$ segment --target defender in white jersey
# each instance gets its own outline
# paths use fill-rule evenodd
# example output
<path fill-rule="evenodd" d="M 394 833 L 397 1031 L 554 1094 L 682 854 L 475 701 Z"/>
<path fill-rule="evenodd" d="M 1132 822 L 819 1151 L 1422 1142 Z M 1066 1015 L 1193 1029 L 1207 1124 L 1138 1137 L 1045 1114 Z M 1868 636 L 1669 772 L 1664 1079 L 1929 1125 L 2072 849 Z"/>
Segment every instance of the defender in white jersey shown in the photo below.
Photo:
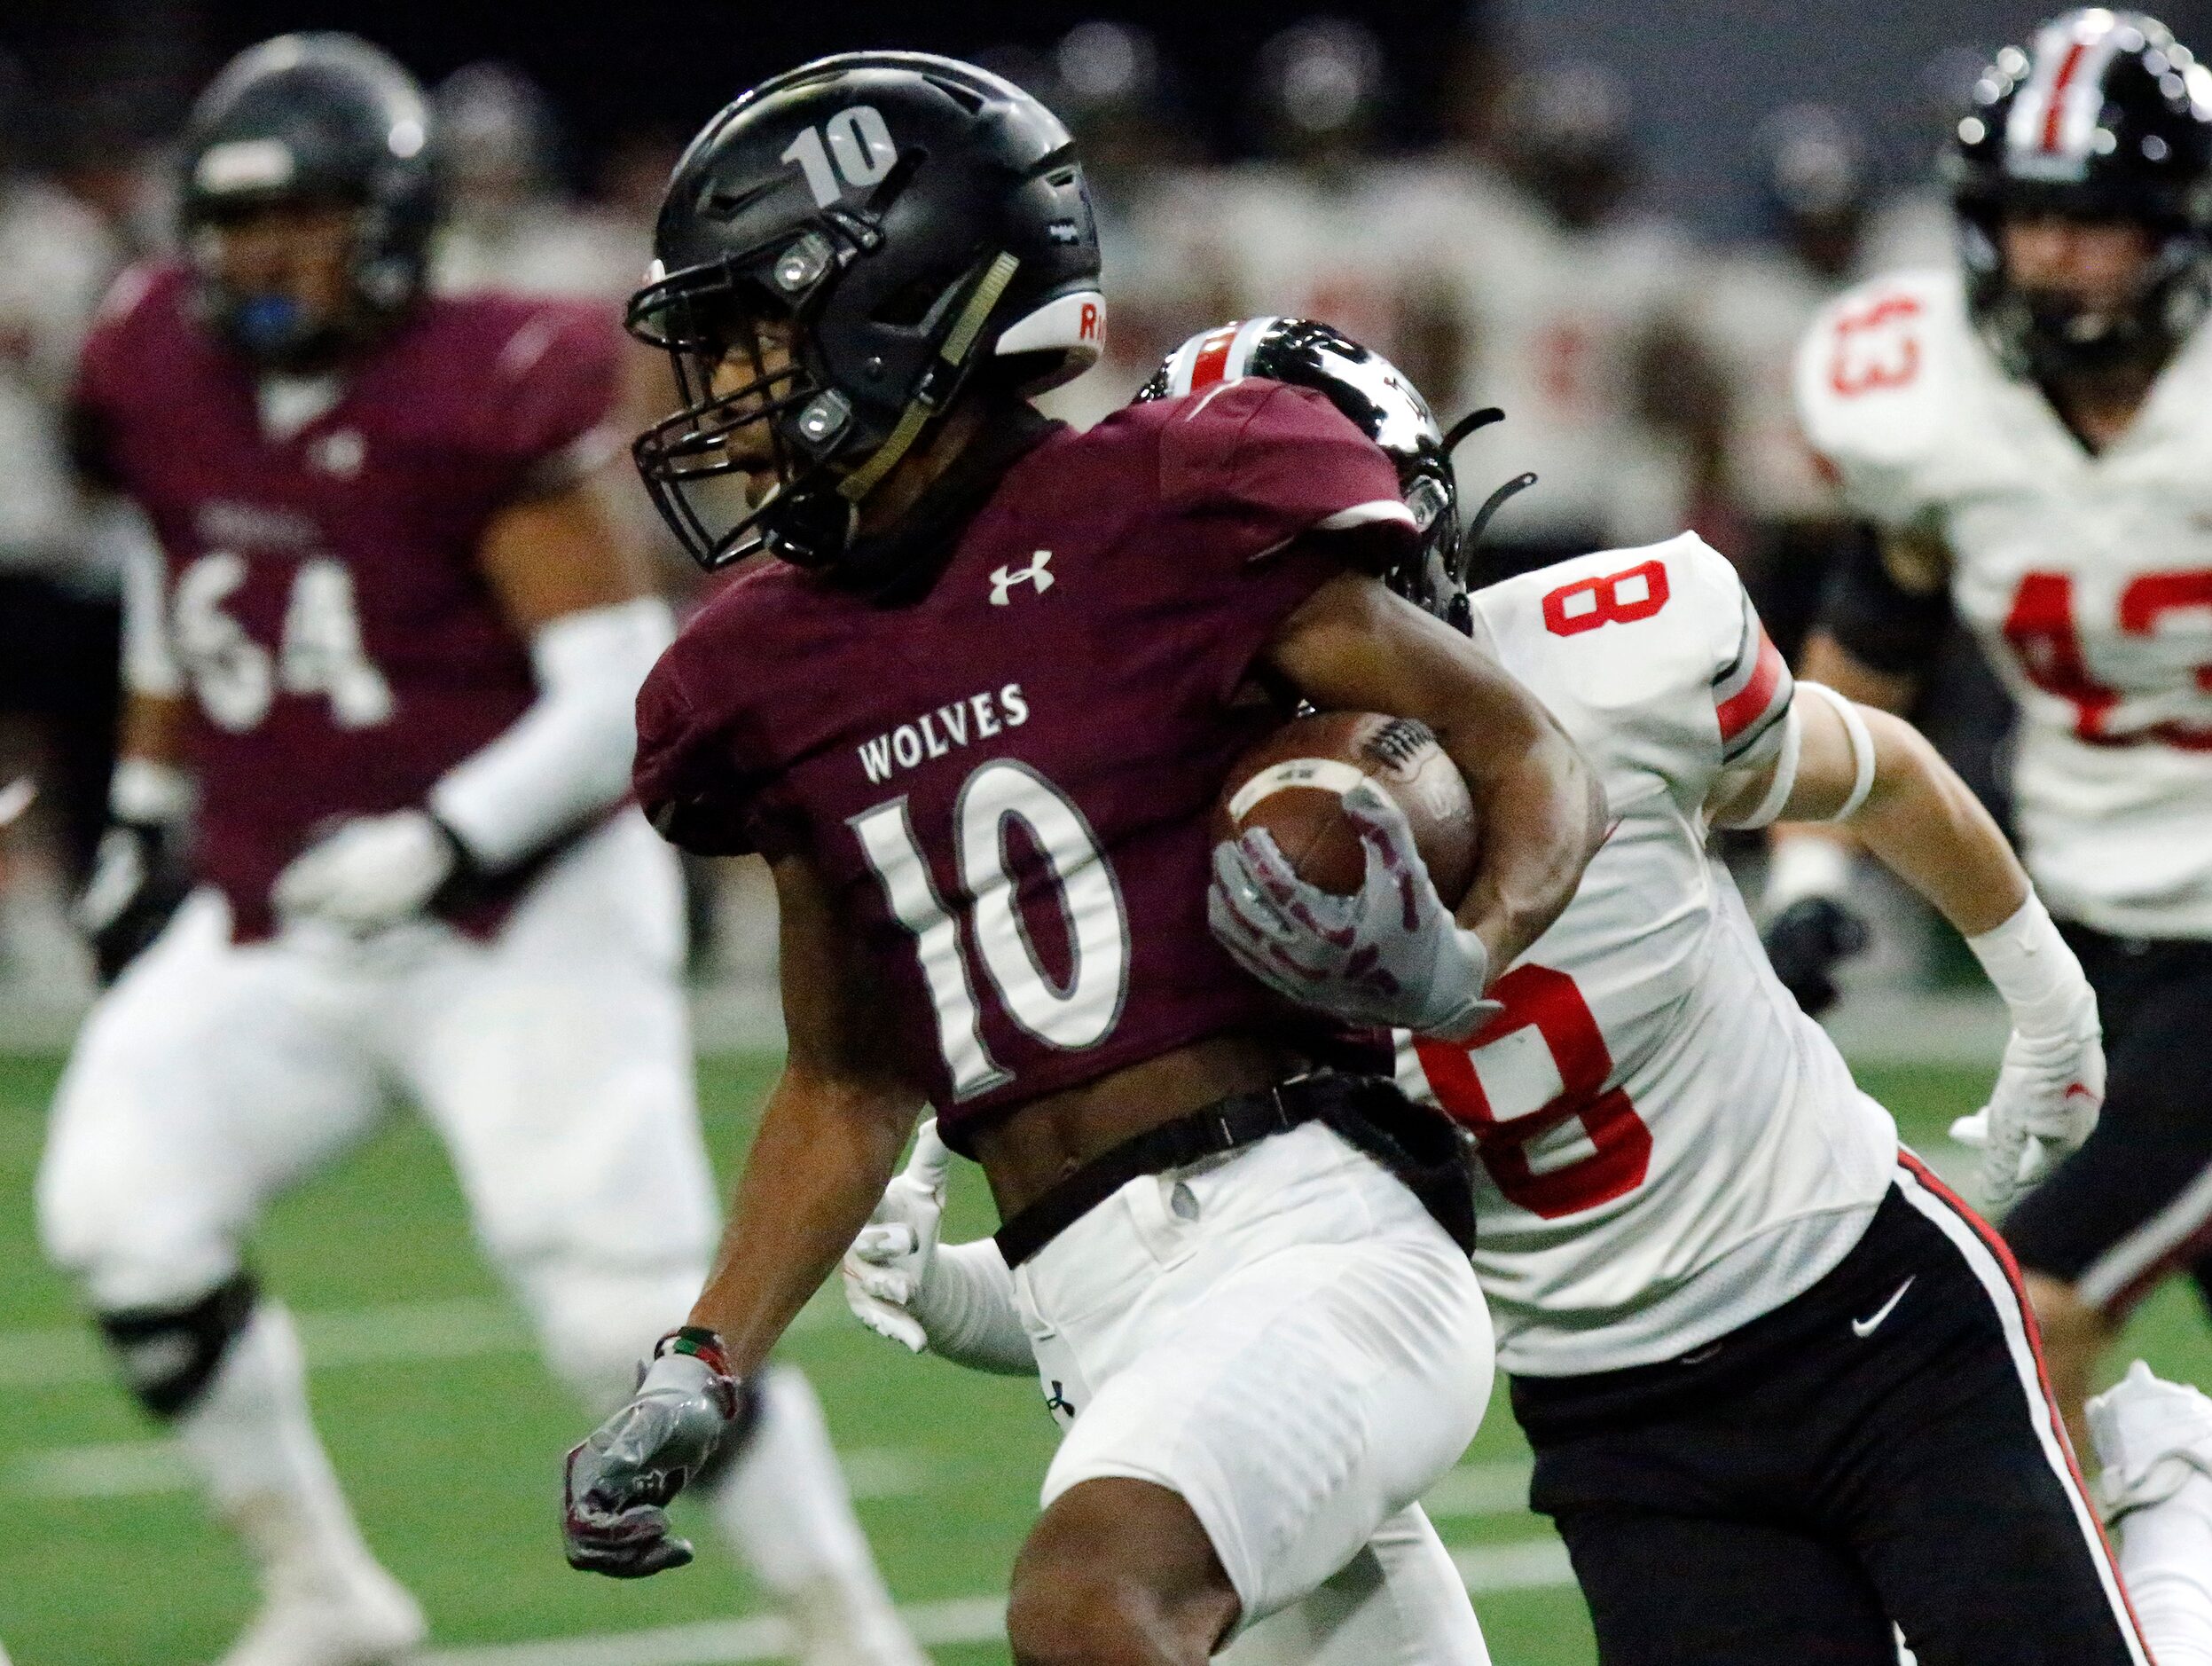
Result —
<path fill-rule="evenodd" d="M 1881 560 L 1862 560 L 1834 593 L 1806 667 L 1857 697 L 1897 706 L 1910 695 L 1945 597 L 1980 637 L 2018 699 L 2020 731 L 2013 782 L 2025 861 L 2098 986 L 2111 1047 L 2110 1111 L 2094 1141 L 2007 1218 L 2005 1234 L 2027 1267 L 2063 1400 L 2078 1410 L 2102 1348 L 2134 1304 L 2173 1270 L 2188 1267 L 2212 1296 L 2212 1103 L 2200 1038 L 2212 1012 L 2212 332 L 2200 323 L 2212 289 L 2212 76 L 2149 18 L 2096 10 L 2066 14 L 1990 67 L 1953 155 L 1964 273 L 1910 274 L 1870 284 L 1834 304 L 1807 339 L 1798 367 L 1798 398 L 1810 440 L 1838 468 L 1850 507 L 1882 533 Z"/>
<path fill-rule="evenodd" d="M 1554 712 L 1601 773 L 1617 824 L 1566 912 L 1488 991 L 1501 1011 L 1467 1043 L 1401 1042 L 1399 1081 L 1470 1128 L 1479 1154 L 1476 1254 L 1520 1418 L 1539 1454 L 1533 1502 L 1560 1521 L 1607 1662 L 1894 1662 L 1893 1623 L 1930 1658 L 1964 1662 L 2145 1661 L 2040 1379 L 2027 1311 L 1993 1236 L 1897 1143 L 1894 1126 L 1775 979 L 1726 870 L 1704 851 L 1709 821 L 1757 826 L 1779 813 L 1843 815 L 1964 927 L 2013 1003 L 2020 1030 L 1989 1114 L 2007 1162 L 2071 1090 L 2091 1097 L 2098 1073 L 2093 1002 L 1993 824 L 1909 727 L 1790 679 L 1726 561 L 1690 535 L 1658 546 L 1582 557 L 1474 593 L 1471 627 Z M 994 1246 L 935 1246 L 944 1162 L 928 1140 L 846 1264 L 849 1299 L 872 1329 L 986 1369 L 1026 1369 L 1031 1345 Z M 1264 845 L 1246 850 L 1249 880 L 1230 882 L 1225 946 L 1257 967 L 1272 949 L 1318 964 L 1291 915 L 1326 921 L 1331 900 L 1298 886 Z M 1297 326 L 1251 343 L 1246 369 L 1307 379 L 1329 362 L 1298 355 Z M 1451 618 L 1456 586 L 1400 573 L 1400 588 Z M 1329 978 L 1267 980 L 1324 1007 L 1342 993 Z M 1349 387 L 1314 381 L 1352 412 L 1377 397 L 1376 376 Z M 1171 358 L 1171 387 L 1204 378 L 1218 354 Z"/>

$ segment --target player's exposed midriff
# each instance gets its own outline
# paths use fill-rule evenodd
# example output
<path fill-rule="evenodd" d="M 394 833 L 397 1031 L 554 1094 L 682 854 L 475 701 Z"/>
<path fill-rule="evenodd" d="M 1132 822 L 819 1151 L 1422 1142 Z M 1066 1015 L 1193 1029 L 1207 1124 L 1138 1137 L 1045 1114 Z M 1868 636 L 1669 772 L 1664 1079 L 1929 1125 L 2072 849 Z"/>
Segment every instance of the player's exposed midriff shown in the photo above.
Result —
<path fill-rule="evenodd" d="M 1228 1096 L 1269 1086 L 1290 1075 L 1292 1066 L 1281 1049 L 1250 1034 L 1233 1033 L 1204 1038 L 1082 1084 L 1027 1102 L 972 1132 L 972 1144 L 991 1186 L 1001 1219 L 1010 1219 L 1058 1182 L 1122 1143 Z"/>

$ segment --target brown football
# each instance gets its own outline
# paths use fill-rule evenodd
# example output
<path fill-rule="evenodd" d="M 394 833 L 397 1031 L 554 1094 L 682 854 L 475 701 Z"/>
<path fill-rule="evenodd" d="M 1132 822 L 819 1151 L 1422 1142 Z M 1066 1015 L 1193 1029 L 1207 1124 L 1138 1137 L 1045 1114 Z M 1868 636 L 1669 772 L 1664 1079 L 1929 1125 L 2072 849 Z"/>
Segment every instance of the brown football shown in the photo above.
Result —
<path fill-rule="evenodd" d="M 1232 769 L 1215 807 L 1213 828 L 1217 842 L 1253 828 L 1265 828 L 1288 862 L 1306 882 L 1335 895 L 1356 892 L 1366 870 L 1363 846 L 1342 808 L 1341 796 L 1365 777 L 1384 789 L 1404 813 L 1439 895 L 1455 907 L 1472 880 L 1478 839 L 1473 808 L 1464 779 L 1426 727 L 1416 721 L 1369 713 L 1334 712 L 1298 717 L 1243 756 Z"/>

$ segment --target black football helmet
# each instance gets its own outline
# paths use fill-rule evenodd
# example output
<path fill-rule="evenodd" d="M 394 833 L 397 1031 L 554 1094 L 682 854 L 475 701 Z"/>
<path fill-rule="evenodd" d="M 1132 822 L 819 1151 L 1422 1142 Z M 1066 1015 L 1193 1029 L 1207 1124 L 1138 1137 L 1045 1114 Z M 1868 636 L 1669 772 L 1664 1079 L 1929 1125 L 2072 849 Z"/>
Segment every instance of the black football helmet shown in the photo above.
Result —
<path fill-rule="evenodd" d="M 2010 373 L 2043 380 L 2132 360 L 2161 361 L 2203 317 L 2212 288 L 2212 77 L 2160 22 L 2140 12 L 2088 8 L 2067 12 L 2043 27 L 2028 48 L 2007 47 L 1981 77 L 1944 162 L 1957 214 L 1970 308 L 1981 332 Z M 2022 214 L 2137 222 L 2153 232 L 2159 250 L 2130 303 L 2119 310 L 2090 310 L 2064 297 L 2027 292 L 2006 273 L 2001 232 L 2006 216 Z"/>
<path fill-rule="evenodd" d="M 318 361 L 349 342 L 371 336 L 412 304 L 425 283 L 428 244 L 439 214 L 429 111 L 419 84 L 394 59 L 357 35 L 333 32 L 292 34 L 263 43 L 235 58 L 202 92 L 191 114 L 182 145 L 179 216 L 185 246 L 200 270 L 199 299 L 204 317 L 221 336 L 254 362 L 271 368 L 294 368 Z M 310 319 L 288 297 L 235 293 L 220 279 L 205 234 L 231 216 L 271 202 L 341 202 L 357 209 L 349 271 L 353 305 L 341 320 Z"/>
<path fill-rule="evenodd" d="M 1871 205 L 1874 183 L 1871 157 L 1862 132 L 1843 111 L 1822 105 L 1797 105 L 1779 110 L 1761 122 L 1751 136 L 1760 191 L 1766 216 L 1777 232 L 1793 235 L 1803 229 L 1861 223 Z"/>
<path fill-rule="evenodd" d="M 1498 105 L 1499 146 L 1507 174 L 1565 226 L 1582 230 L 1606 221 L 1629 197 L 1640 181 L 1643 163 L 1626 83 L 1616 73 L 1594 62 L 1578 60 L 1533 67 L 1509 83 Z"/>
<path fill-rule="evenodd" d="M 1394 461 L 1404 499 L 1420 532 L 1418 549 L 1380 575 L 1392 590 L 1465 633 L 1471 626 L 1470 570 L 1483 526 L 1505 499 L 1533 482 L 1533 475 L 1520 475 L 1494 492 L 1470 525 L 1463 525 L 1451 455 L 1461 439 L 1502 415 L 1495 408 L 1478 411 L 1444 431 L 1418 389 L 1388 360 L 1324 323 L 1275 316 L 1223 325 L 1193 336 L 1169 355 L 1132 403 L 1180 397 L 1248 375 L 1306 387 L 1322 394 Z"/>
<path fill-rule="evenodd" d="M 1066 130 L 1037 99 L 1004 79 L 952 59 L 907 52 L 854 52 L 822 59 L 749 90 L 708 124 L 678 163 L 663 203 L 648 280 L 628 307 L 631 333 L 671 354 L 685 405 L 638 437 L 633 455 L 663 516 L 692 555 L 710 570 L 763 548 L 802 567 L 835 568 L 851 552 L 860 502 L 965 392 L 984 386 L 1029 392 L 1064 382 L 1098 358 L 1105 320 L 1093 207 Z M 732 437 L 765 424 L 775 482 L 759 502 L 745 503 Z M 791 364 L 766 370 L 758 326 L 773 319 L 788 323 Z M 744 385 L 717 391 L 715 374 L 741 354 L 753 365 Z"/>

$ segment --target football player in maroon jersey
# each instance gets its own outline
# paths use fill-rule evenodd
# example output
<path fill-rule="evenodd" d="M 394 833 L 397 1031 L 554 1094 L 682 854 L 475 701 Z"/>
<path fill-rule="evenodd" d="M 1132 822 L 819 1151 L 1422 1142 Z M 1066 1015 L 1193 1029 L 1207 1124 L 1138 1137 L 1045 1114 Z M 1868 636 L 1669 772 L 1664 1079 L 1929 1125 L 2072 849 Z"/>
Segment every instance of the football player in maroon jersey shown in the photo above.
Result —
<path fill-rule="evenodd" d="M 664 833 L 691 850 L 765 853 L 779 890 L 788 1048 L 715 1269 L 685 1328 L 664 1339 L 634 1401 L 569 1455 L 568 1552 L 577 1567 L 634 1576 L 686 1560 L 663 1507 L 714 1448 L 770 1347 L 864 1225 L 924 1104 L 987 1174 L 1055 1410 L 1073 1418 L 1015 1573 L 1008 1626 L 1017 1660 L 1202 1662 L 1243 1623 L 1313 1601 L 1412 1660 L 1484 1659 L 1471 1607 L 1434 1536 L 1418 1594 L 1379 1579 L 1372 1543 L 1420 1522 L 1412 1503 L 1473 1434 L 1492 1359 L 1487 1319 L 1467 1261 L 1469 1180 L 1450 1143 L 1384 1080 L 1330 1073 L 1207 933 L 1208 812 L 1233 759 L 1304 699 L 1426 721 L 1468 778 L 1483 826 L 1481 873 L 1455 916 L 1410 859 L 1403 893 L 1347 921 L 1329 983 L 1371 1020 L 1462 1036 L 1483 1019 L 1486 968 L 1505 964 L 1563 908 L 1604 821 L 1588 768 L 1542 710 L 1464 637 L 1391 593 L 1371 572 L 1449 531 L 1441 499 L 1408 508 L 1391 460 L 1317 393 L 1253 381 L 1122 412 L 1081 436 L 1036 416 L 1023 398 L 1094 359 L 1103 315 L 1092 209 L 1065 130 L 1013 84 L 946 59 L 874 52 L 825 59 L 764 83 L 711 122 L 673 175 L 631 329 L 669 350 L 689 404 L 639 440 L 639 461 L 677 533 L 710 566 L 762 551 L 691 623 L 639 695 L 639 798 Z"/>
<path fill-rule="evenodd" d="M 112 987 L 82 1034 L 59 1091 L 38 1193 L 47 1251 L 78 1280 L 135 1393 L 161 1419 L 260 1564 L 268 1602 L 229 1666 L 310 1666 L 384 1660 L 420 1639 L 421 1616 L 362 1543 L 308 1419 L 298 1340 L 281 1305 L 258 1295 L 240 1249 L 269 1198 L 364 1136 L 390 1089 L 413 1097 L 449 1143 L 482 1237 L 531 1316 L 561 1376 L 601 1406 L 628 1393 L 635 1356 L 695 1293 L 714 1230 L 678 977 L 681 923 L 672 860 L 626 799 L 635 690 L 671 625 L 598 495 L 622 338 L 593 310 L 496 295 L 432 298 L 421 280 L 435 205 L 425 101 L 398 65 L 351 36 L 296 35 L 249 51 L 203 95 L 184 148 L 184 261 L 130 272 L 109 298 L 83 357 L 78 397 L 90 461 L 140 503 L 161 538 L 161 569 L 136 575 L 123 764 L 88 910 Z M 757 1431 L 715 1497 L 815 1662 L 918 1662 L 873 1569 L 804 1379 L 764 1377 Z"/>

